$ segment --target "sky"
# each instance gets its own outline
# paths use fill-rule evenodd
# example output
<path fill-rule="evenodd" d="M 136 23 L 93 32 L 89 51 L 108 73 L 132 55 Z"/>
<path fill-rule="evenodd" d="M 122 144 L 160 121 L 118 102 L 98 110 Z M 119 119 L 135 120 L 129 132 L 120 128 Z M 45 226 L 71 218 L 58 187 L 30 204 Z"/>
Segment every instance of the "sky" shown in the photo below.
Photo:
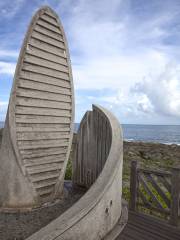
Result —
<path fill-rule="evenodd" d="M 121 123 L 126 124 L 180 124 L 180 0 L 153 0 L 149 1 L 141 0 L 59 0 L 0 0 L 0 121 L 4 121 L 6 114 L 16 64 L 23 39 L 32 16 L 39 7 L 44 5 L 48 5 L 54 9 L 59 16 L 64 27 L 68 42 L 70 52 L 75 90 L 75 121 L 79 122 L 86 111 L 91 109 L 91 104 L 98 104 L 104 106 L 115 114 Z"/>

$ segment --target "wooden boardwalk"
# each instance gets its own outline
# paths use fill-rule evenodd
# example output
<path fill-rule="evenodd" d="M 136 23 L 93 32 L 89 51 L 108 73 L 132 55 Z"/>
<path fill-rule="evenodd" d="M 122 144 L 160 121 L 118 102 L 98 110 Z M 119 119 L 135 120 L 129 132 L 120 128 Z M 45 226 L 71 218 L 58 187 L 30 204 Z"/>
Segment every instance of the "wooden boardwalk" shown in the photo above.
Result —
<path fill-rule="evenodd" d="M 130 211 L 129 213 L 129 217 L 128 222 L 124 229 L 121 233 L 116 239 L 117 240 L 180 240 L 180 228 L 175 227 L 168 224 L 163 221 L 162 221 L 151 216 L 149 216 L 139 213 Z"/>

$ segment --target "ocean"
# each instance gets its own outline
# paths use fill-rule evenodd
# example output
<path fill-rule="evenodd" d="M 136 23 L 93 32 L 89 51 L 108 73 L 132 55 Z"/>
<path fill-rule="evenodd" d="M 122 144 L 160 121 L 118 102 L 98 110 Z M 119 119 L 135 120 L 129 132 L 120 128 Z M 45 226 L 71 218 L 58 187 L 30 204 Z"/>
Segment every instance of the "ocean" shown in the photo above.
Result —
<path fill-rule="evenodd" d="M 180 145 L 180 125 L 145 125 L 127 124 L 122 124 L 123 134 L 124 140 L 129 141 L 133 141 L 152 142 L 168 144 L 176 144 Z M 75 125 L 75 131 L 76 133 L 79 126 L 77 122 Z M 4 126 L 4 122 L 0 122 L 0 128 Z"/>
<path fill-rule="evenodd" d="M 123 131 L 123 133 L 125 140 L 130 141 L 137 141 L 150 142 L 154 142 L 168 144 L 176 144 L 180 145 L 180 125 L 142 125 L 128 124 L 124 124 L 122 125 Z"/>
<path fill-rule="evenodd" d="M 122 124 L 123 134 L 124 140 L 129 141 L 133 141 L 152 142 L 168 144 L 176 144 L 180 145 L 180 125 L 145 125 L 127 124 Z M 75 124 L 75 131 L 77 131 L 79 124 Z"/>

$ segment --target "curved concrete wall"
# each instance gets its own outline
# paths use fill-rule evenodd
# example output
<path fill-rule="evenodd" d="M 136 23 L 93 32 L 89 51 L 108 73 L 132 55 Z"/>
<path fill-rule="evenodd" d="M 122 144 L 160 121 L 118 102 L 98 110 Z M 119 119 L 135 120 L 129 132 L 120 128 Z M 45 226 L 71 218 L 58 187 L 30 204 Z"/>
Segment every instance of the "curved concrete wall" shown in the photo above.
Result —
<path fill-rule="evenodd" d="M 69 239 L 77 240 L 81 239 L 94 240 L 102 239 L 115 225 L 120 217 L 122 208 L 121 205 L 122 183 L 122 175 L 123 153 L 123 147 L 122 130 L 117 120 L 110 112 L 103 108 L 98 106 L 94 106 L 93 109 L 99 112 L 109 124 L 109 129 L 111 132 L 111 142 L 108 156 L 106 160 L 103 168 L 97 179 L 83 197 L 74 205 L 58 218 L 27 239 L 28 240 L 71 240 Z"/>
<path fill-rule="evenodd" d="M 32 207 L 54 199 L 62 194 L 64 177 L 67 162 L 71 146 L 73 131 L 74 109 L 74 98 L 72 76 L 69 53 L 66 39 L 63 28 L 55 12 L 47 7 L 42 7 L 34 16 L 29 27 L 21 50 L 15 74 L 4 131 L 0 156 L 0 206 L 12 208 Z"/>

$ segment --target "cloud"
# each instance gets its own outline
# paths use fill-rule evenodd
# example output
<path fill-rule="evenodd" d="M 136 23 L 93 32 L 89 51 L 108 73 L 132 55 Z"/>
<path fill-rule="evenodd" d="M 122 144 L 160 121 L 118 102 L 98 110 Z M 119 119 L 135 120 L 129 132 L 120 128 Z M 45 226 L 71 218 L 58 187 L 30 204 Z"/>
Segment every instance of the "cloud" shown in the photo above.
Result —
<path fill-rule="evenodd" d="M 31 11 L 35 11 L 37 7 L 43 4 L 48 4 L 54 8 L 60 16 L 67 35 L 70 49 L 76 94 L 77 118 L 93 103 L 99 103 L 111 109 L 124 122 L 153 122 L 165 123 L 174 121 L 179 122 L 179 83 L 180 47 L 178 46 L 180 39 L 178 20 L 179 5 L 178 1 L 168 1 L 155 0 L 146 2 L 129 0 L 128 1 L 116 0 L 98 0 L 92 3 L 90 0 L 65 0 L 59 2 L 55 0 L 45 0 L 33 2 L 28 2 L 28 8 L 22 11 L 22 8 L 24 0 L 16 0 L 16 5 L 12 8 L 13 4 L 8 0 L 6 3 L 0 2 L 1 13 L 3 17 L 8 17 L 7 13 L 9 10 L 11 20 L 17 16 L 21 17 L 21 21 L 15 23 L 18 30 L 20 25 L 24 28 Z M 14 33 L 12 38 L 12 28 L 7 28 L 9 34 L 3 33 L 5 41 L 1 40 L 1 45 L 6 48 L 14 49 L 14 51 L 0 50 L 0 73 L 4 73 L 10 75 L 14 74 L 15 64 L 13 59 L 17 58 L 17 47 L 22 38 L 20 30 Z M 8 40 L 13 38 L 17 40 L 13 41 Z M 166 95 L 167 99 L 163 96 Z"/>
<path fill-rule="evenodd" d="M 17 58 L 19 54 L 17 51 L 13 50 L 4 50 L 0 49 L 0 59 L 5 58 L 3 57 Z"/>
<path fill-rule="evenodd" d="M 8 102 L 6 101 L 0 101 L 0 121 L 4 121 L 4 120 L 6 116 L 7 109 L 8 105 Z"/>
<path fill-rule="evenodd" d="M 4 74 L 13 75 L 15 70 L 16 64 L 14 63 L 12 63 L 0 61 L 0 73 Z"/>
<path fill-rule="evenodd" d="M 158 76 L 157 77 L 149 76 L 149 78 L 145 78 L 142 83 L 137 83 L 134 88 L 134 91 L 140 95 L 146 96 L 151 106 L 153 106 L 154 110 L 158 113 L 160 113 L 164 115 L 173 116 L 180 118 L 180 64 L 170 64 L 168 65 L 167 65 L 164 71 Z"/>
<path fill-rule="evenodd" d="M 15 0 L 11 1 L 7 0 L 8 1 L 1 1 L 0 4 L 0 9 L 1 17 L 4 17 L 9 19 L 14 17 L 19 11 L 23 5 L 24 4 L 24 0 Z"/>

